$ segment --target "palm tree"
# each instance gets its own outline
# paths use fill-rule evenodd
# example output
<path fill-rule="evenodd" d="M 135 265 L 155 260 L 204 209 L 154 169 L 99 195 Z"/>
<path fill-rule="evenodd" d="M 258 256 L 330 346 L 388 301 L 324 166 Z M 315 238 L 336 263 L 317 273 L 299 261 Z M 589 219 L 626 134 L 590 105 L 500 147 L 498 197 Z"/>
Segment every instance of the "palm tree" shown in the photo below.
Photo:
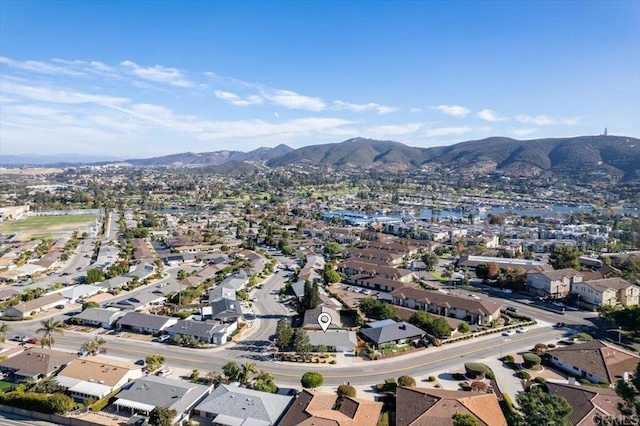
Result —
<path fill-rule="evenodd" d="M 104 344 L 105 340 L 101 337 L 100 336 L 96 336 L 95 338 L 90 341 L 84 343 L 81 348 L 85 351 L 91 353 L 92 353 L 98 350 L 100 346 Z"/>
<path fill-rule="evenodd" d="M 41 321 L 42 327 L 37 330 L 36 333 L 44 333 L 43 340 L 42 338 L 41 345 L 43 348 L 46 343 L 50 350 L 55 341 L 52 334 L 57 333 L 63 335 L 64 333 L 64 326 L 63 322 L 59 320 L 55 320 L 54 317 L 46 320 Z"/>
<path fill-rule="evenodd" d="M 11 329 L 10 327 L 7 323 L 3 322 L 4 323 L 0 323 L 0 342 L 4 342 L 5 340 L 5 333 Z"/>
<path fill-rule="evenodd" d="M 250 361 L 246 361 L 245 364 L 242 365 L 241 370 L 239 377 L 240 381 L 244 386 L 248 385 L 251 380 L 251 375 L 257 373 L 257 369 L 255 363 L 254 363 Z"/>

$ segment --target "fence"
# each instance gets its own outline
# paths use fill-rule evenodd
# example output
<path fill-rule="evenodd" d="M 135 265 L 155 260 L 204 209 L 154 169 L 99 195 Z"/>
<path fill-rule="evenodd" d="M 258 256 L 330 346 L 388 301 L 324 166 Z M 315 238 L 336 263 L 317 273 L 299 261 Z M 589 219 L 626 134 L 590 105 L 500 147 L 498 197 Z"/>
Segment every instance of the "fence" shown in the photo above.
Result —
<path fill-rule="evenodd" d="M 64 417 L 59 415 L 42 413 L 38 412 L 0 404 L 0 411 L 34 419 L 50 422 L 58 425 L 75 426 L 103 426 L 103 424 L 71 417 Z"/>

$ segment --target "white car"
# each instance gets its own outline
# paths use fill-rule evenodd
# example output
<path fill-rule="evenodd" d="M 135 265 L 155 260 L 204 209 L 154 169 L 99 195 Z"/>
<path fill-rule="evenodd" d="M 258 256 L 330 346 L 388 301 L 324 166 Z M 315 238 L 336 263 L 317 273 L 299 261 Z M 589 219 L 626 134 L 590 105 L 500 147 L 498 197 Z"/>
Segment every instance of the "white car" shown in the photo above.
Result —
<path fill-rule="evenodd" d="M 528 331 L 528 328 L 524 327 L 523 327 L 516 329 L 516 332 L 519 333 L 524 333 Z"/>
<path fill-rule="evenodd" d="M 172 374 L 173 372 L 173 370 L 171 369 L 162 369 L 159 373 L 158 371 L 158 376 L 162 377 L 166 377 Z"/>
<path fill-rule="evenodd" d="M 171 337 L 168 335 L 162 335 L 160 336 L 159 336 L 157 340 L 159 341 L 157 342 L 163 342 L 169 339 Z"/>
<path fill-rule="evenodd" d="M 511 336 L 515 334 L 515 331 L 513 330 L 508 330 L 504 332 L 503 331 L 502 336 Z"/>

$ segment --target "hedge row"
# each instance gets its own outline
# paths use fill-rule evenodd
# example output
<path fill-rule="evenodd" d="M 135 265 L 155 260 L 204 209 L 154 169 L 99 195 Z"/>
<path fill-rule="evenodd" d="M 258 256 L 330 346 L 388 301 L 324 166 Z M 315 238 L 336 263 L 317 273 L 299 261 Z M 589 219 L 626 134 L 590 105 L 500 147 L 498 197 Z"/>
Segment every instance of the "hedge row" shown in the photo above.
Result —
<path fill-rule="evenodd" d="M 19 391 L 14 391 L 8 393 L 0 394 L 0 404 L 21 408 L 27 410 L 32 410 L 48 414 L 65 414 L 73 408 L 74 403 L 72 398 L 62 394 L 53 394 L 53 395 L 34 393 L 26 393 Z"/>

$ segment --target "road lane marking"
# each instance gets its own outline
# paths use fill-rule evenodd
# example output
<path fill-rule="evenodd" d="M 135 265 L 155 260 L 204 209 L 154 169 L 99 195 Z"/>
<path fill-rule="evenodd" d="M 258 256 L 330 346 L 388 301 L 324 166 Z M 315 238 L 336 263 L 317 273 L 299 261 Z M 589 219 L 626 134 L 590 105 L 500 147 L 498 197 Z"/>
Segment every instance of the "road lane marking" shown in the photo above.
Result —
<path fill-rule="evenodd" d="M 204 364 L 207 362 L 201 360 L 190 358 L 183 357 L 179 356 L 169 355 L 162 354 L 166 359 L 173 359 L 182 361 L 186 361 L 200 364 Z M 113 349 L 120 352 L 125 352 L 138 354 L 151 355 L 150 351 L 144 351 L 126 348 L 121 347 L 117 346 L 112 346 Z M 71 343 L 78 343 L 72 340 L 56 338 L 56 341 Z M 108 343 L 105 347 L 108 349 L 109 348 Z"/>

